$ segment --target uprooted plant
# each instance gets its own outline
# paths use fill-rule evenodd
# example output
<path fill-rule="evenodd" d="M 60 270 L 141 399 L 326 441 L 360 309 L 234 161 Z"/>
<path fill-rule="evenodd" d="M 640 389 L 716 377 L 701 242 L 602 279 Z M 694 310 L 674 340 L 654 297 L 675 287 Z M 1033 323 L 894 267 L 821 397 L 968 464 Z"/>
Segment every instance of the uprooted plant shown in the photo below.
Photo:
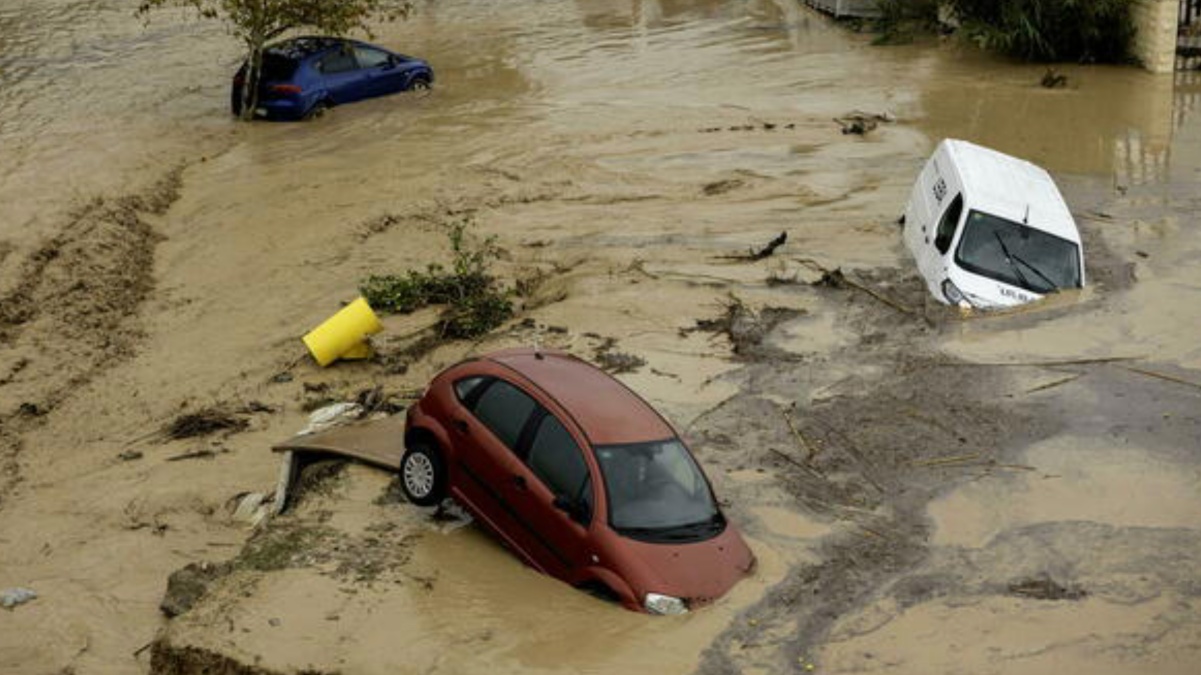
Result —
<path fill-rule="evenodd" d="M 375 310 L 399 313 L 409 313 L 430 305 L 443 305 L 444 309 L 438 323 L 439 337 L 453 339 L 474 338 L 485 334 L 499 326 L 514 314 L 509 291 L 503 288 L 489 268 L 499 256 L 500 250 L 493 236 L 478 241 L 467 236 L 472 221 L 465 219 L 449 224 L 448 235 L 453 260 L 448 268 L 436 263 L 430 263 L 424 271 L 411 270 L 402 275 L 371 275 L 360 284 L 360 291 Z"/>
<path fill-rule="evenodd" d="M 693 327 L 681 329 L 681 336 L 698 331 L 707 332 L 726 336 L 729 340 L 734 354 L 740 358 L 751 359 L 773 354 L 779 358 L 783 358 L 777 351 L 763 344 L 770 332 L 783 322 L 805 314 L 804 310 L 779 307 L 764 307 L 757 310 L 748 306 L 738 297 L 731 293 L 726 301 L 721 305 L 722 313 L 715 319 L 698 319 Z"/>

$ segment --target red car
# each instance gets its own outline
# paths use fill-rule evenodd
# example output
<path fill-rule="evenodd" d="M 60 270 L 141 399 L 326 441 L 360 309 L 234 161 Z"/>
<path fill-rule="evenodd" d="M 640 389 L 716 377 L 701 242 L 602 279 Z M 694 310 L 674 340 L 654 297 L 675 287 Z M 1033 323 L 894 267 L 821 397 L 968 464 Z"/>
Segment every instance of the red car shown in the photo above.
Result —
<path fill-rule="evenodd" d="M 403 491 L 415 505 L 432 505 L 451 495 L 530 566 L 580 588 L 618 600 L 627 608 L 661 614 L 677 614 L 719 598 L 754 567 L 754 555 L 718 506 L 707 478 L 672 426 L 637 394 L 599 369 L 566 353 L 518 348 L 464 361 L 435 376 L 421 400 L 408 411 L 401 471 Z"/>

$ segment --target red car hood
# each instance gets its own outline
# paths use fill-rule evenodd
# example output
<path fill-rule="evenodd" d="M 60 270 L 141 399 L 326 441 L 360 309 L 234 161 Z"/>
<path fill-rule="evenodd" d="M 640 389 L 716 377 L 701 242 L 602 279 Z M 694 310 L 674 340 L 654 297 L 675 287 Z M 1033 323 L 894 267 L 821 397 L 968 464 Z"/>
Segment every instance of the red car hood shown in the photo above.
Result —
<path fill-rule="evenodd" d="M 680 543 L 652 543 L 623 538 L 622 547 L 632 568 L 625 576 L 640 601 L 648 591 L 685 599 L 690 607 L 706 604 L 719 598 L 752 570 L 755 562 L 754 556 L 733 524 L 729 522 L 724 531 L 716 537 L 702 542 Z"/>

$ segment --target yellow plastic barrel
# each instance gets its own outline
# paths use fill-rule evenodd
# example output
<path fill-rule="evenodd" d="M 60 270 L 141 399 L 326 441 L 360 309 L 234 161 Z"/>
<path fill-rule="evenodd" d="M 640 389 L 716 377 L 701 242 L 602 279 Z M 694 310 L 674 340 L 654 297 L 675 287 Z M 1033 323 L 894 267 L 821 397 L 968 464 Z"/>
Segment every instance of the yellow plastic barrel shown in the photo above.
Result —
<path fill-rule="evenodd" d="M 363 342 L 367 336 L 383 330 L 380 321 L 363 297 L 359 297 L 303 337 L 303 341 L 319 365 L 326 366 L 340 358 L 363 358 L 370 354 L 370 347 Z"/>
<path fill-rule="evenodd" d="M 375 353 L 372 347 L 367 341 L 362 341 L 351 347 L 337 357 L 342 360 L 358 360 L 371 358 Z"/>

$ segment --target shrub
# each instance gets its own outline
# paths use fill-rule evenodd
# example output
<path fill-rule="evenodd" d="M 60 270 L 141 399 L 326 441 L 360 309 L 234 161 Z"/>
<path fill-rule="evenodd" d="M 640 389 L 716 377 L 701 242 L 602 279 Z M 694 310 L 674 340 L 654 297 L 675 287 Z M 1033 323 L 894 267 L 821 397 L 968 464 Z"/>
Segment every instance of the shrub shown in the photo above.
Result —
<path fill-rule="evenodd" d="M 940 0 L 878 0 L 878 6 L 881 13 L 874 26 L 879 35 L 872 42 L 877 45 L 900 44 L 911 42 L 916 32 L 931 32 L 938 29 Z"/>
<path fill-rule="evenodd" d="M 1135 31 L 1131 15 L 1131 0 L 950 0 L 968 37 L 984 47 L 1004 52 L 1027 60 L 1042 61 L 1119 62 L 1129 60 L 1131 44 Z"/>
<path fill-rule="evenodd" d="M 471 224 L 467 219 L 450 224 L 448 234 L 453 259 L 449 269 L 435 263 L 430 263 L 425 271 L 409 271 L 403 275 L 371 275 L 360 284 L 360 291 L 374 310 L 396 313 L 409 313 L 430 305 L 445 305 L 439 322 L 440 337 L 455 339 L 479 337 L 497 327 L 514 314 L 509 295 L 490 272 L 490 264 L 500 253 L 493 237 L 474 243 L 468 240 L 467 231 Z"/>

